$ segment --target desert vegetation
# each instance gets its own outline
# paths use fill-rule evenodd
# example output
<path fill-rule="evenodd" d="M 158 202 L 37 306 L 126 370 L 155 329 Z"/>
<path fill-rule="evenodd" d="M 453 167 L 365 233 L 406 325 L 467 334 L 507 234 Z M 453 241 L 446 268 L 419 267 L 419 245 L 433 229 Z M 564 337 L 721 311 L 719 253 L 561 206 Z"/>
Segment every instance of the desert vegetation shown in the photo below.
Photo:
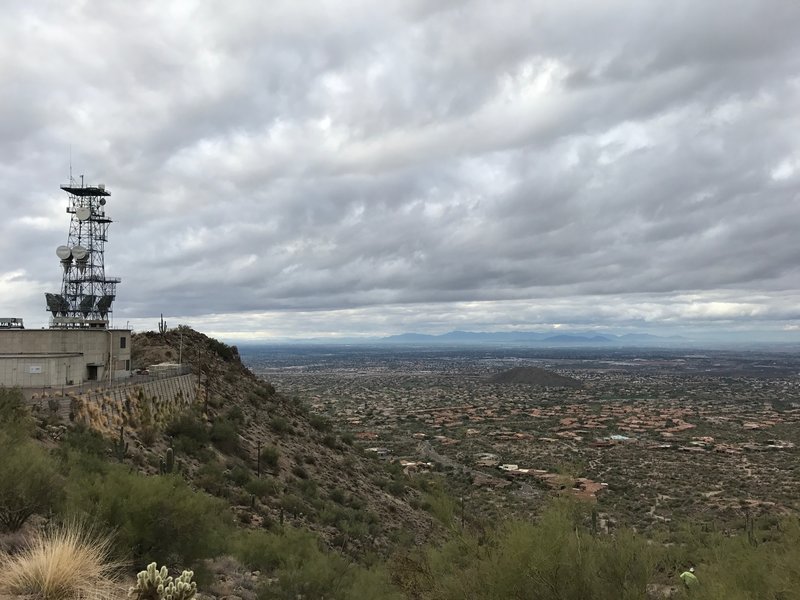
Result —
<path fill-rule="evenodd" d="M 798 599 L 800 523 L 793 512 L 770 513 L 741 506 L 742 523 L 678 517 L 642 528 L 608 518 L 609 504 L 512 481 L 508 493 L 518 504 L 490 503 L 492 496 L 475 494 L 475 479 L 482 471 L 462 468 L 463 456 L 428 444 L 439 459 L 405 464 L 365 450 L 369 440 L 358 441 L 333 411 L 325 417 L 299 397 L 285 399 L 270 386 L 236 370 L 237 351 L 221 349 L 225 355 L 205 362 L 209 392 L 197 403 L 144 428 L 132 424 L 113 430 L 81 421 L 56 423 L 51 413 L 31 411 L 19 390 L 0 389 L 0 554 L 0 594 L 55 600 L 124 596 L 130 587 L 141 600 L 190 600 L 196 590 L 206 597 L 238 596 L 245 600 L 314 598 L 451 600 L 456 598 L 609 599 L 684 597 L 678 574 L 694 565 L 704 599 Z M 554 481 L 572 481 L 591 465 L 574 452 L 569 460 L 553 461 Z M 455 418 L 453 431 L 463 432 L 463 443 L 480 445 L 465 433 L 478 422 Z M 429 413 L 419 412 L 414 419 L 398 419 L 394 424 L 422 428 Z M 661 498 L 664 511 L 676 501 L 698 502 L 693 498 Z M 514 508 L 535 497 L 535 510 L 519 511 Z M 379 403 L 372 397 L 369 418 L 378 419 Z M 625 464 L 608 461 L 626 478 Z M 443 386 L 433 393 L 448 400 Z M 152 595 L 163 587 L 169 597 Z M 398 395 L 418 392 L 397 388 Z M 792 415 L 790 402 L 781 414 Z M 557 415 L 546 423 L 561 423 Z"/>

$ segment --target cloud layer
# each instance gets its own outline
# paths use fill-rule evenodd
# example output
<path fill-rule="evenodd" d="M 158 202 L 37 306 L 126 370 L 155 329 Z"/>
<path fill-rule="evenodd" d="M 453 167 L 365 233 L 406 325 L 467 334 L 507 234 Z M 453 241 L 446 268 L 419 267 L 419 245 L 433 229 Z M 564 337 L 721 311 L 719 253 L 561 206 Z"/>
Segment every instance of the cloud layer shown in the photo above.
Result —
<path fill-rule="evenodd" d="M 797 325 L 800 295 L 800 112 L 800 4 L 791 0 L 763 2 L 653 2 L 362 2 L 113 3 L 94 1 L 28 3 L 12 1 L 0 26 L 0 211 L 0 316 L 23 316 L 33 325 L 47 322 L 42 292 L 57 290 L 61 274 L 53 250 L 67 235 L 66 197 L 57 186 L 66 182 L 71 153 L 74 172 L 112 189 L 107 213 L 115 219 L 107 249 L 107 273 L 123 277 L 115 307 L 115 323 L 151 328 L 158 313 L 232 337 L 347 335 L 478 328 L 605 327 L 684 330 L 711 326 L 790 330 Z"/>

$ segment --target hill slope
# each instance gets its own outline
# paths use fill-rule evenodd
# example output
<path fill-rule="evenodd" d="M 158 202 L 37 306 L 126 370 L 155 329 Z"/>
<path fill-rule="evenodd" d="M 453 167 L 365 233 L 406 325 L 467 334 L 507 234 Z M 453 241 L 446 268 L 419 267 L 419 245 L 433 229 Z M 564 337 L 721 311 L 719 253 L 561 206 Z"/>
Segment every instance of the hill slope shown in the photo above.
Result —
<path fill-rule="evenodd" d="M 161 435 L 156 435 L 149 448 L 140 439 L 151 436 L 149 431 L 133 430 L 139 451 L 149 455 L 137 462 L 157 465 L 154 455 L 165 453 L 169 435 L 174 448 L 176 465 L 194 485 L 233 503 L 241 521 L 259 525 L 285 521 L 304 526 L 320 534 L 329 544 L 356 554 L 366 550 L 385 552 L 398 537 L 419 543 L 437 536 L 441 529 L 427 513 L 409 506 L 421 497 L 399 467 L 365 455 L 352 444 L 352 438 L 322 416 L 312 414 L 300 400 L 283 397 L 267 382 L 259 379 L 241 363 L 237 349 L 183 326 L 163 334 L 148 332 L 133 335 L 133 361 L 135 369 L 164 361 L 175 361 L 179 354 L 200 378 L 197 410 L 172 420 Z"/>

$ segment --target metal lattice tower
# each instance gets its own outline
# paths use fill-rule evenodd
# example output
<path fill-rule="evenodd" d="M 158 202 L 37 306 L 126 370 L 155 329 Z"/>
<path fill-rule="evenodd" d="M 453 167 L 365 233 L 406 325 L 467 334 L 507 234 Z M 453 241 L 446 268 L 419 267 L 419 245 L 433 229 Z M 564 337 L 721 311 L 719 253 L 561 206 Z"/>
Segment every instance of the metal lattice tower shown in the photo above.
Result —
<path fill-rule="evenodd" d="M 81 185 L 77 186 L 75 181 L 60 187 L 69 194 L 69 202 L 66 210 L 71 216 L 67 245 L 58 247 L 56 252 L 63 268 L 61 294 L 46 293 L 47 310 L 52 314 L 51 327 L 83 327 L 108 328 L 112 302 L 116 294 L 116 284 L 120 282 L 119 278 L 106 277 L 104 265 L 104 248 L 111 220 L 105 214 L 105 206 L 110 193 L 101 185 L 84 187 L 81 175 Z"/>

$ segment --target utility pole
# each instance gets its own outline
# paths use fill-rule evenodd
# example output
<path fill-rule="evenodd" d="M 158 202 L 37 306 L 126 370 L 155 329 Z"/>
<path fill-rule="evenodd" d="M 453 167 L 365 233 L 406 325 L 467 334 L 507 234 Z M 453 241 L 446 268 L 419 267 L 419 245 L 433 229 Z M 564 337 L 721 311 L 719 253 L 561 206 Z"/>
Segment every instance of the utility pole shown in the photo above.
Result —
<path fill-rule="evenodd" d="M 259 478 L 260 480 L 261 474 L 261 443 L 260 438 L 257 442 L 257 478 Z"/>

